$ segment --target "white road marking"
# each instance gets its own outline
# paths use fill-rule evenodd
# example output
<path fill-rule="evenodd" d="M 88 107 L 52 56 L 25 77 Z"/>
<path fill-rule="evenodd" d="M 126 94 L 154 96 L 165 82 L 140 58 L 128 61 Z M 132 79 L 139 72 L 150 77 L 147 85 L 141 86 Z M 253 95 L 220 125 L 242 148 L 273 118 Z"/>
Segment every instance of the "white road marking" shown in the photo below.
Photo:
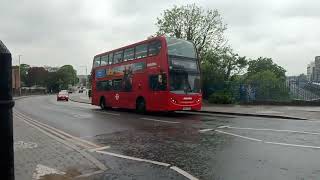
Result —
<path fill-rule="evenodd" d="M 16 115 L 17 117 L 17 115 L 21 116 L 25 120 L 29 121 L 29 123 L 34 123 L 39 126 L 40 126 L 44 129 L 59 136 L 61 137 L 59 138 L 63 138 L 63 136 L 69 137 L 70 138 L 74 140 L 75 142 L 76 143 L 85 147 L 90 147 L 86 145 L 89 145 L 98 148 L 98 147 L 102 147 L 89 141 L 84 140 L 80 138 L 73 136 L 65 132 L 48 125 L 40 122 L 29 117 L 17 111 L 15 111 Z"/>
<path fill-rule="evenodd" d="M 187 172 L 175 166 L 173 166 L 169 168 L 172 169 L 182 175 L 191 180 L 199 180 L 199 179 L 193 176 Z"/>
<path fill-rule="evenodd" d="M 133 160 L 137 161 L 150 163 L 162 166 L 168 167 L 171 165 L 166 163 L 150 160 L 144 159 L 128 156 L 114 153 L 103 151 L 95 151 L 95 152 L 103 154 L 107 154 L 108 155 L 117 157 L 127 159 Z"/>
<path fill-rule="evenodd" d="M 282 143 L 278 142 L 266 141 L 258 139 L 252 138 L 246 136 L 242 136 L 237 134 L 226 132 L 219 130 L 214 130 L 217 132 L 230 135 L 233 136 L 245 139 L 253 141 L 260 142 L 267 144 L 281 145 L 284 146 L 296 147 L 309 148 L 316 149 L 320 149 L 320 147 L 318 146 L 303 145 L 297 144 Z"/>
<path fill-rule="evenodd" d="M 304 145 L 294 144 L 284 143 L 272 142 L 266 141 L 268 142 L 263 142 L 267 144 L 281 145 L 285 146 L 300 147 L 309 148 L 316 149 L 320 149 L 320 147 L 318 146 L 314 146 Z"/>
<path fill-rule="evenodd" d="M 105 114 L 111 115 L 120 116 L 120 114 L 118 113 L 112 113 L 99 110 L 94 110 L 94 112 Z"/>
<path fill-rule="evenodd" d="M 214 130 L 217 132 L 229 135 L 242 138 L 245 139 L 254 141 L 258 142 L 262 142 L 262 140 L 254 138 L 252 138 L 240 135 L 236 134 L 223 131 L 219 130 Z"/>
<path fill-rule="evenodd" d="M 14 142 L 14 151 L 21 149 L 30 149 L 37 148 L 38 146 L 38 144 L 34 142 L 30 142 L 18 141 L 19 142 Z"/>
<path fill-rule="evenodd" d="M 222 126 L 216 127 L 219 129 L 228 128 L 229 126 L 224 125 L 226 126 Z"/>
<path fill-rule="evenodd" d="M 150 118 L 139 118 L 141 119 L 149 121 L 153 121 L 167 123 L 171 123 L 174 124 L 179 123 L 181 122 L 171 121 L 162 120 Z"/>
<path fill-rule="evenodd" d="M 287 132 L 294 133 L 305 134 L 316 135 L 320 135 L 320 133 L 311 132 L 303 131 L 288 130 L 272 129 L 268 129 L 252 128 L 244 128 L 238 127 L 227 126 L 223 127 L 217 127 L 221 129 L 222 128 L 234 129 L 247 130 L 265 131 L 280 132 Z"/>
<path fill-rule="evenodd" d="M 66 173 L 53 168 L 50 168 L 50 167 L 39 164 L 36 167 L 35 171 L 32 176 L 32 179 L 38 180 L 42 178 L 41 177 L 46 175 L 53 174 L 57 174 L 62 175 L 66 174 Z"/>
<path fill-rule="evenodd" d="M 41 132 L 54 139 L 63 144 L 64 144 L 69 147 L 75 150 L 90 161 L 100 169 L 103 170 L 103 171 L 107 169 L 107 167 L 99 161 L 96 159 L 91 155 L 85 151 L 81 150 L 75 145 L 74 146 L 74 142 L 71 142 L 71 143 L 57 136 L 57 134 L 54 135 L 46 131 L 44 127 L 39 125 L 35 125 L 35 123 L 31 123 L 32 121 L 22 117 L 18 116 L 15 113 L 15 116 L 19 119 L 32 127 L 33 127 Z"/>
<path fill-rule="evenodd" d="M 103 151 L 94 151 L 98 153 L 110 155 L 116 157 L 132 160 L 137 161 L 150 163 L 162 166 L 169 167 L 173 170 L 182 175 L 191 180 L 197 180 L 199 179 L 193 176 L 189 173 L 175 166 L 171 166 L 170 164 L 156 161 L 144 159 L 128 156 L 114 153 Z"/>
<path fill-rule="evenodd" d="M 214 130 L 212 129 L 202 129 L 200 130 L 199 131 L 199 132 L 203 133 L 206 132 Z"/>
<path fill-rule="evenodd" d="M 110 146 L 105 146 L 103 147 L 96 148 L 92 149 L 89 149 L 89 152 L 92 152 L 104 150 L 110 148 Z"/>

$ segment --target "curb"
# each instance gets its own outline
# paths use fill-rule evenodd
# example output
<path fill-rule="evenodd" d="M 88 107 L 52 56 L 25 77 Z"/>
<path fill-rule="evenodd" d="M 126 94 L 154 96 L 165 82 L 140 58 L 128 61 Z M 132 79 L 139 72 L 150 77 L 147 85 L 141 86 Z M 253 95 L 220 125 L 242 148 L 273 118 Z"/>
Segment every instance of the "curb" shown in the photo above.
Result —
<path fill-rule="evenodd" d="M 260 114 L 246 113 L 230 112 L 212 111 L 205 111 L 201 110 L 199 111 L 188 111 L 191 113 L 195 112 L 198 113 L 216 114 L 228 115 L 241 116 L 259 117 L 270 118 L 286 119 L 299 120 L 308 120 L 307 118 L 297 117 L 288 116 L 282 115 L 276 115 Z M 75 100 L 69 97 L 69 100 L 74 102 L 87 104 L 91 104 L 90 102 L 86 102 L 77 100 Z M 180 111 L 183 112 L 189 112 L 187 111 Z"/>
<path fill-rule="evenodd" d="M 229 115 L 242 116 L 247 116 L 256 117 L 273 118 L 285 119 L 300 120 L 309 120 L 306 118 L 296 117 L 280 115 L 273 115 L 261 114 L 245 113 L 229 112 L 213 111 L 191 111 L 194 112 L 202 113 L 215 114 Z"/>

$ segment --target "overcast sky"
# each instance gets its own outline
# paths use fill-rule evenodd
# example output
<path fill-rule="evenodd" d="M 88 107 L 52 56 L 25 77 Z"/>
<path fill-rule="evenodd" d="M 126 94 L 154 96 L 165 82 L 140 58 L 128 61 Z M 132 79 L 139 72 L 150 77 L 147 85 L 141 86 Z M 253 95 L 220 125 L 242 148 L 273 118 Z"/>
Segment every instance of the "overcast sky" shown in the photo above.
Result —
<path fill-rule="evenodd" d="M 228 27 L 226 34 L 230 44 L 238 54 L 252 58 L 256 58 L 260 56 L 271 57 L 277 63 L 287 69 L 287 75 L 306 73 L 306 66 L 316 55 L 320 55 L 320 1 L 294 0 L 267 0 L 263 1 L 257 0 L 209 0 L 205 1 L 169 0 L 156 1 L 150 0 L 91 0 L 53 0 L 49 1 L 37 0 L 2 0 L 0 6 L 0 38 L 7 46 L 13 55 L 15 65 L 18 55 L 22 55 L 22 62 L 35 66 L 60 66 L 66 64 L 71 64 L 77 69 L 79 74 L 85 74 L 85 68 L 81 66 L 87 66 L 90 73 L 93 56 L 98 53 L 116 48 L 145 39 L 156 32 L 155 20 L 165 9 L 173 7 L 174 4 L 179 5 L 190 3 L 195 3 L 206 8 L 215 9 L 219 11 Z"/>

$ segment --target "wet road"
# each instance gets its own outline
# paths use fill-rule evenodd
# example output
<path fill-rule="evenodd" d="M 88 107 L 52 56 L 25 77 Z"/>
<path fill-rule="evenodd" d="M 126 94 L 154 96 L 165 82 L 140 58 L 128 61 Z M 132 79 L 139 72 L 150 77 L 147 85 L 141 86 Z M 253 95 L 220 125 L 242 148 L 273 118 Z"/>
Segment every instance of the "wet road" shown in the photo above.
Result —
<path fill-rule="evenodd" d="M 101 111 L 98 107 L 72 102 L 57 102 L 55 96 L 41 96 L 21 99 L 16 102 L 15 109 L 35 119 L 83 139 L 110 147 L 109 152 L 156 161 L 167 163 L 180 168 L 200 179 L 239 180 L 262 179 L 320 179 L 320 121 L 309 121 L 276 119 L 214 115 L 205 115 L 184 113 L 140 115 L 130 112 L 117 110 Z M 105 155 L 99 155 L 99 159 L 105 162 L 107 166 L 111 166 L 113 173 L 108 174 L 104 177 L 118 179 L 176 179 L 187 179 L 182 176 L 153 165 L 138 164 L 134 162 Z M 169 176 L 163 176 L 164 173 L 173 173 Z"/>

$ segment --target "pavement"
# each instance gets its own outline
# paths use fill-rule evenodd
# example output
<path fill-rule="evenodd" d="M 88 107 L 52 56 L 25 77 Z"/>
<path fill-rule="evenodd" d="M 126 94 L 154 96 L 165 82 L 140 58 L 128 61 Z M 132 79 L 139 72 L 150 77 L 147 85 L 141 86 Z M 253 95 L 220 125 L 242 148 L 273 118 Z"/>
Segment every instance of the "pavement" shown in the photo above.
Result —
<path fill-rule="evenodd" d="M 60 139 L 55 137 L 29 122 L 25 116 L 15 111 L 13 120 L 14 134 L 15 178 L 16 180 L 37 179 L 47 179 L 51 178 L 52 180 L 60 178 L 67 179 L 76 177 L 87 174 L 91 174 L 100 170 L 98 166 L 86 155 L 82 153 L 79 149 L 69 145 Z M 54 178 L 51 176 L 57 176 Z"/>
<path fill-rule="evenodd" d="M 99 173 L 88 177 L 95 179 L 190 179 L 248 180 L 259 179 L 265 180 L 280 179 L 318 179 L 320 175 L 320 144 L 319 140 L 320 134 L 320 119 L 306 120 L 244 116 L 202 113 L 198 114 L 181 112 L 167 114 L 157 113 L 142 115 L 127 110 L 112 110 L 104 111 L 95 106 L 89 104 L 73 102 L 57 102 L 55 96 L 38 96 L 29 98 L 24 98 L 17 101 L 14 110 L 14 114 L 20 117 L 28 117 L 26 121 L 42 128 L 46 132 L 54 130 L 51 135 L 60 137 L 69 143 L 52 144 L 53 147 L 71 149 L 88 154 L 90 158 L 83 158 L 83 164 L 88 164 L 84 169 L 75 165 L 75 169 L 82 174 L 93 172 L 90 167 L 94 165 Z M 42 164 L 38 169 L 49 169 L 42 166 L 53 168 L 58 173 L 67 171 L 68 167 L 74 167 L 72 163 L 65 165 L 57 165 L 53 162 L 37 160 L 38 156 L 30 156 L 24 155 L 20 157 L 16 155 L 16 160 L 22 164 L 37 161 L 32 164 Z M 44 149 L 42 153 L 38 152 L 39 158 L 44 156 L 55 155 L 51 159 L 55 159 L 57 152 Z M 36 139 L 24 139 L 23 135 L 17 141 L 40 143 Z M 68 153 L 59 153 L 65 159 L 69 159 Z M 44 143 L 43 147 L 50 147 L 52 142 L 48 140 L 48 144 Z M 101 164 L 105 166 L 105 170 L 99 171 Z M 23 131 L 29 127 L 21 127 L 18 131 Z M 27 147 L 34 147 L 34 143 L 29 143 Z M 31 173 L 38 166 L 33 165 Z M 70 143 L 73 148 L 65 145 Z M 62 164 L 67 163 L 61 160 Z M 24 136 L 28 136 L 29 132 Z"/>
<path fill-rule="evenodd" d="M 316 120 L 320 118 L 320 106 L 289 106 L 267 105 L 215 105 L 207 103 L 204 103 L 200 112 L 207 113 L 223 114 L 230 115 L 253 116 L 263 117 L 280 118 L 290 119 L 305 120 Z M 70 95 L 70 100 L 75 102 L 91 104 L 91 99 L 87 96 L 85 92 L 83 93 L 76 93 Z"/>

